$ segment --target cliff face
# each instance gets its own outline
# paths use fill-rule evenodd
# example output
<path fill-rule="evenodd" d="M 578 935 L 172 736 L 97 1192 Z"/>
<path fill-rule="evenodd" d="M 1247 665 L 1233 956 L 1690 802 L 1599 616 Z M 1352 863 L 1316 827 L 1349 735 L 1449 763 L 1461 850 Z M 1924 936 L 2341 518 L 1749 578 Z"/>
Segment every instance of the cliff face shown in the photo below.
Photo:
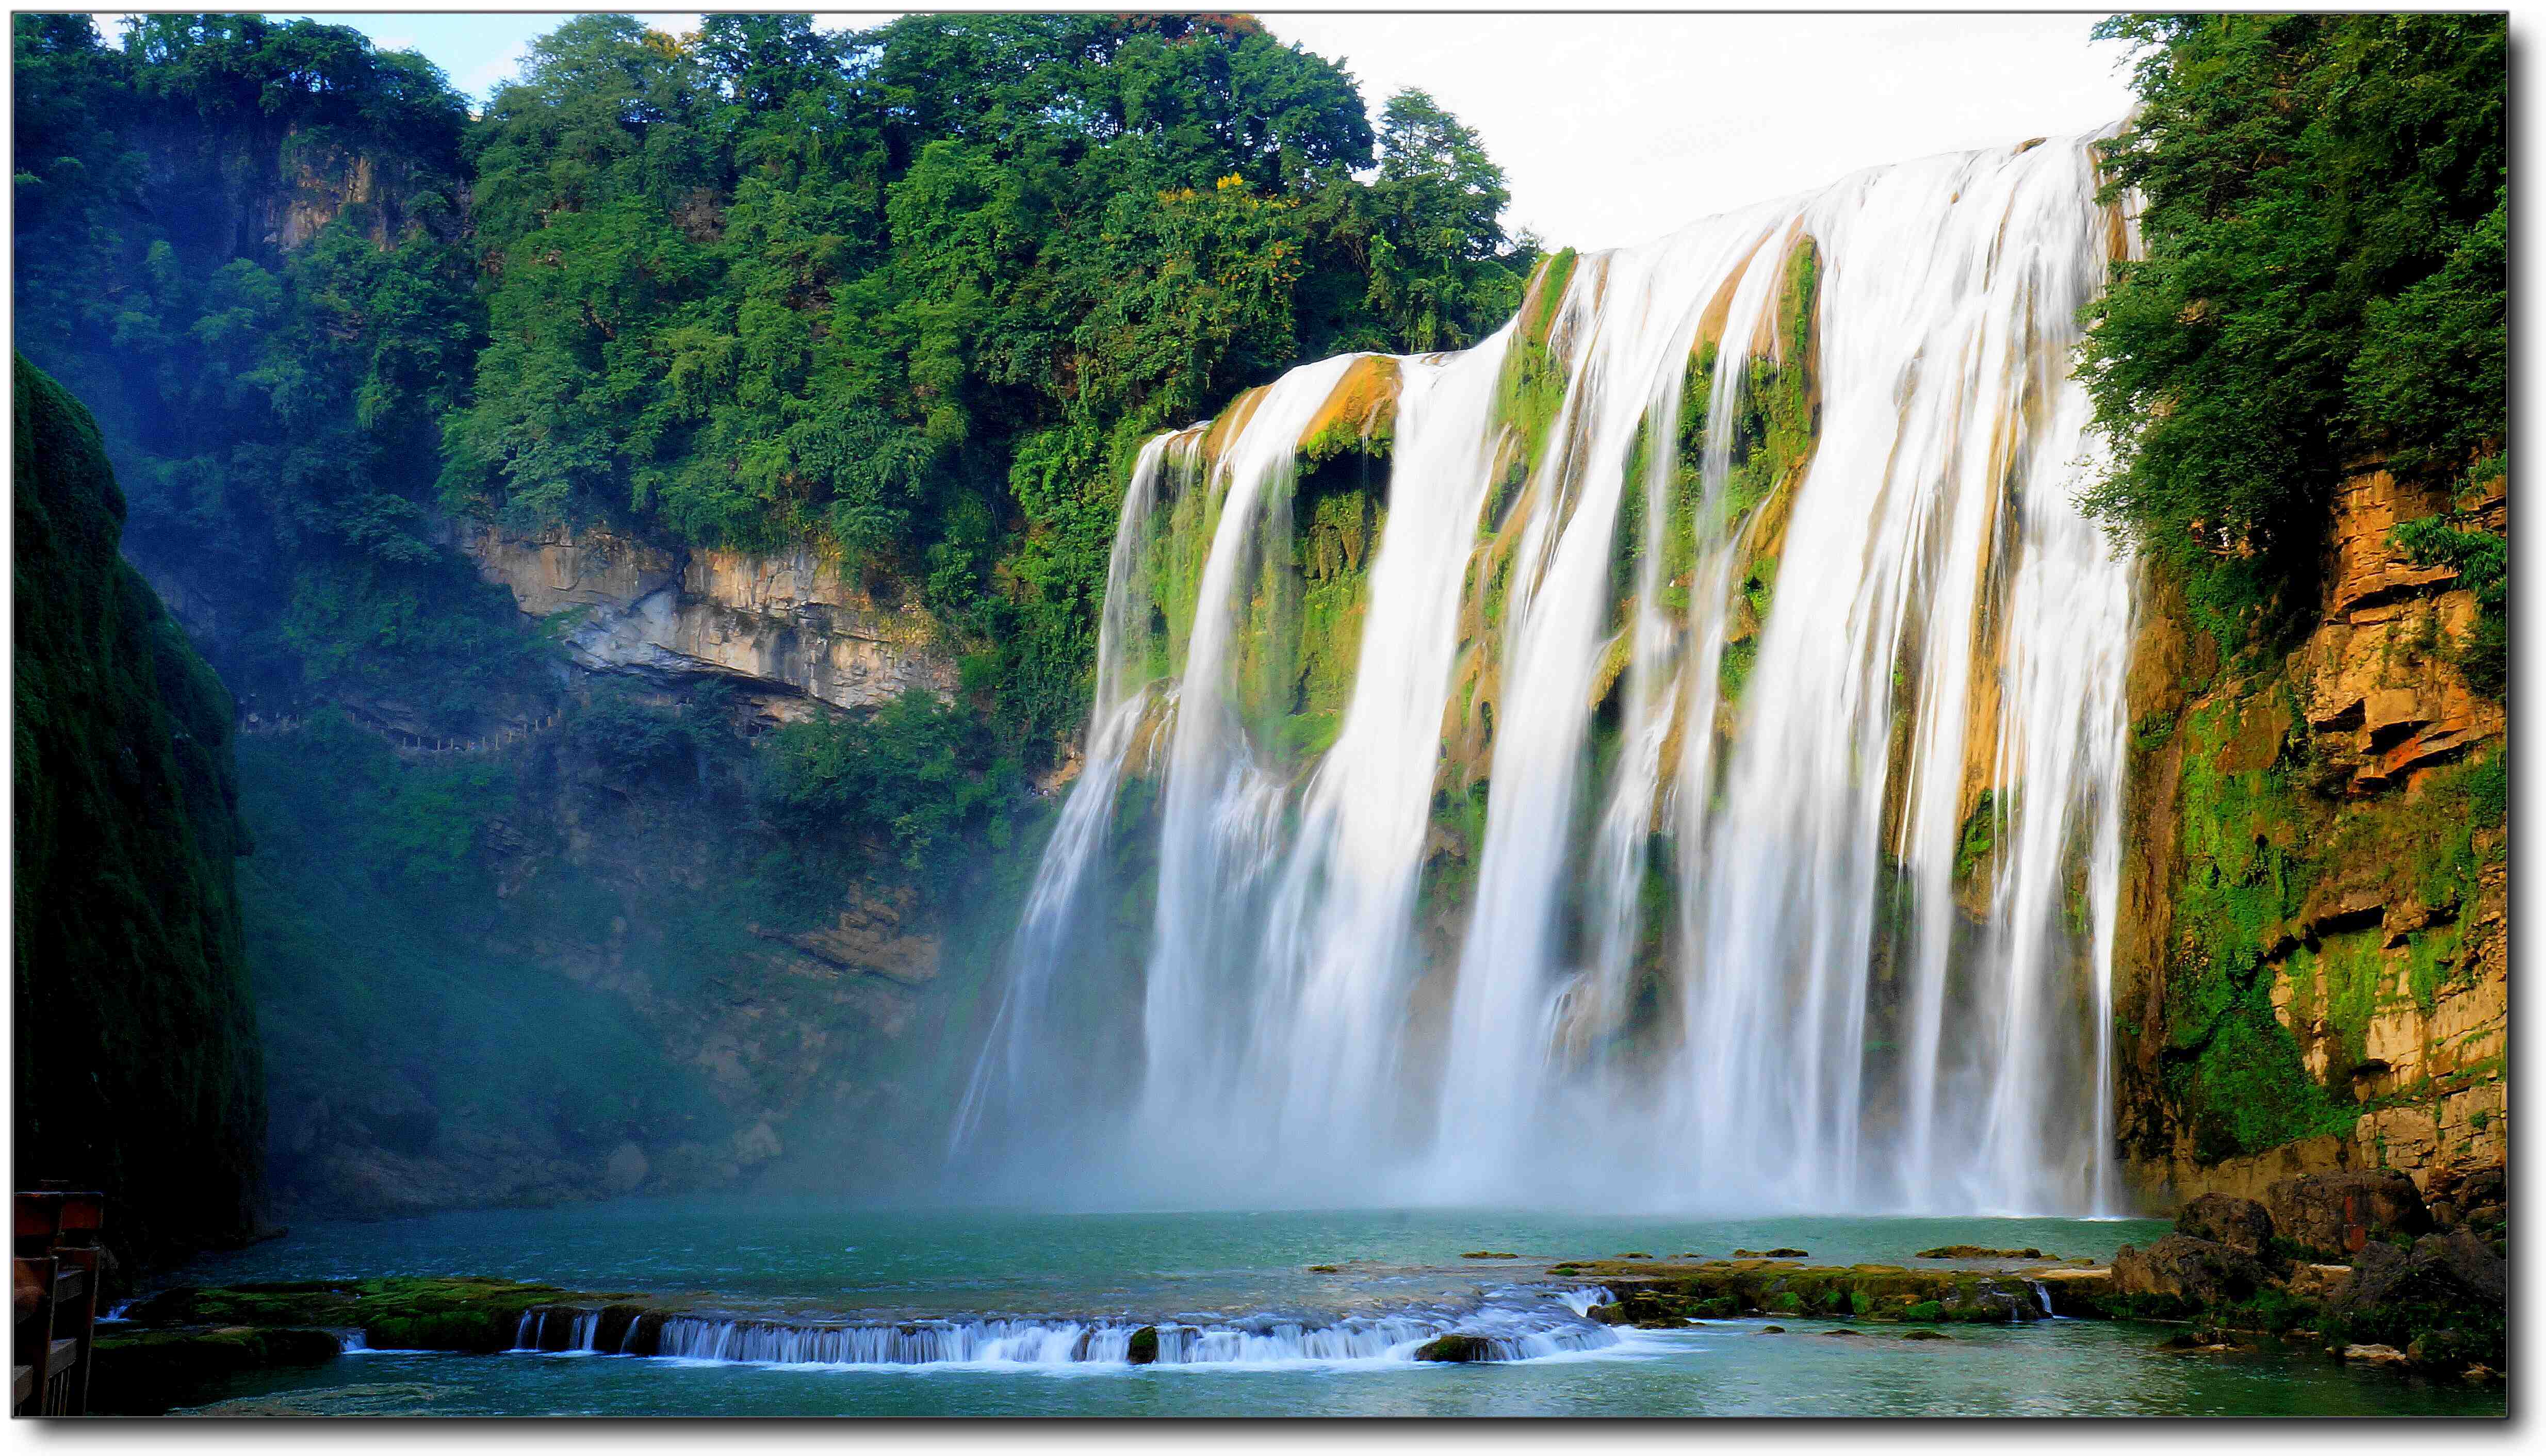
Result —
<path fill-rule="evenodd" d="M 243 753 L 260 854 L 249 862 L 248 933 L 268 1012 L 277 1206 L 291 1216 L 389 1217 L 451 1207 L 545 1203 L 736 1186 L 830 1149 L 821 1187 L 871 1189 L 909 1170 L 894 1159 L 906 1125 L 926 1125 L 937 1100 L 926 1056 L 940 1018 L 972 978 L 944 972 L 949 915 L 908 889 L 820 865 L 799 882 L 776 883 L 782 838 L 755 814 L 737 728 L 756 715 L 743 705 L 710 708 L 664 693 L 640 709 L 688 728 L 682 747 L 639 762 L 612 748 L 592 708 L 569 705 L 561 725 L 473 752 L 401 749 L 342 717 L 251 736 Z M 383 841 L 439 838 L 423 807 L 446 802 L 455 854 L 398 859 Z M 582 685 L 607 700 L 609 681 Z"/>
<path fill-rule="evenodd" d="M 146 1262 L 250 1238 L 256 1227 L 265 1103 L 232 861 L 247 848 L 236 807 L 229 697 L 137 573 L 116 555 L 126 507 L 89 411 L 21 357 L 15 379 L 15 1069 L 18 1186 L 52 1177 L 109 1194 L 109 1239 Z"/>
<path fill-rule="evenodd" d="M 198 118 L 134 127 L 131 136 L 144 160 L 157 214 L 171 224 L 180 248 L 216 258 L 279 256 L 304 244 L 348 209 L 355 210 L 364 233 L 380 246 L 391 246 L 416 222 L 449 236 L 457 231 L 467 201 L 437 166 L 390 147 L 358 145 L 324 128 L 307 128 L 255 117 L 218 126 Z"/>
<path fill-rule="evenodd" d="M 2277 1177 L 2335 1168 L 2400 1167 L 2430 1194 L 2507 1156 L 2505 710 L 2471 689 L 2455 657 L 2474 633 L 2479 605 L 2449 567 L 2419 564 L 2390 541 L 2395 526 L 2450 508 L 2447 496 L 2371 470 L 2351 478 L 2336 500 L 2319 610 L 2306 636 L 2286 652 L 2222 664 L 2214 642 L 2189 627 L 2180 594 L 2164 592 L 2147 609 L 2134 665 L 2132 827 L 2115 971 L 2124 1065 L 2120 1118 L 2133 1181 L 2152 1205 L 2218 1190 L 2251 1196 Z M 2475 506 L 2488 529 L 2503 530 L 2505 497 L 2498 480 Z"/>
<path fill-rule="evenodd" d="M 407 705 L 364 693 L 291 721 L 252 723 L 245 752 L 251 814 L 264 852 L 249 863 L 249 939 L 270 1004 L 277 1200 L 295 1216 L 393 1216 L 440 1208 L 693 1191 L 775 1177 L 837 1191 L 918 1174 L 962 1054 L 942 1042 L 948 1019 L 966 1016 L 1012 908 L 997 893 L 977 903 L 879 865 L 860 845 L 806 844 L 763 817 L 752 739 L 776 725 L 884 704 L 911 690 L 951 698 L 957 675 L 934 623 L 917 606 L 887 607 L 811 553 L 767 557 L 671 548 L 605 532 L 519 534 L 468 527 L 454 542 L 565 650 L 549 693 L 487 698 L 473 736 L 434 736 Z"/>
<path fill-rule="evenodd" d="M 873 707 L 915 688 L 949 697 L 958 685 L 955 663 L 940 646 L 935 622 L 915 603 L 888 609 L 843 575 L 838 563 L 806 550 L 775 556 L 659 547 L 605 531 L 519 533 L 472 525 L 462 532 L 460 544 L 487 580 L 506 586 L 525 615 L 554 623 L 572 660 L 590 671 L 638 673 L 664 682 L 686 677 L 722 677 L 779 705 L 794 697 L 851 709 Z"/>

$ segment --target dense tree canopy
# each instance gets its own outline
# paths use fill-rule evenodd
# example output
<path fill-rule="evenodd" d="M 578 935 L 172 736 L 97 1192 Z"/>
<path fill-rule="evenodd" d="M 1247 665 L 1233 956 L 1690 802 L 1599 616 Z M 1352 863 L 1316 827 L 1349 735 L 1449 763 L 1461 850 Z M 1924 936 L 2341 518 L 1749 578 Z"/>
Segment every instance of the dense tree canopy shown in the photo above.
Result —
<path fill-rule="evenodd" d="M 581 15 L 544 38 L 477 119 L 420 57 L 381 53 L 350 29 L 246 16 L 145 16 L 117 50 L 81 17 L 17 17 L 20 339 L 99 407 L 134 496 L 134 548 L 269 604 L 250 661 L 223 661 L 251 697 L 366 677 L 442 683 L 454 704 L 507 665 L 497 621 L 429 537 L 435 510 L 531 524 L 602 520 L 681 542 L 760 549 L 807 541 L 849 558 L 883 591 L 915 590 L 978 659 L 967 675 L 998 722 L 1042 740 L 1075 727 L 1121 471 L 1131 444 L 1303 359 L 1349 348 L 1450 348 L 1494 327 L 1514 304 L 1530 257 L 1501 234 L 1502 179 L 1473 134 L 1418 92 L 1392 101 L 1376 133 L 1350 74 L 1235 16 L 908 16 L 867 33 L 819 33 L 805 16 L 708 16 L 697 34 L 671 37 L 627 16 Z M 255 175 L 278 198 L 359 160 L 377 180 L 305 241 L 271 234 L 273 208 L 221 179 Z M 175 208 L 142 196 L 152 170 L 203 179 Z"/>
<path fill-rule="evenodd" d="M 2406 473 L 2464 480 L 2498 474 L 2505 430 L 2505 27 L 2500 15 L 2118 16 L 2098 33 L 2136 43 L 2141 111 L 2107 155 L 2113 188 L 2141 194 L 2146 259 L 2119 267 L 2112 288 L 2091 308 L 2082 368 L 2101 424 L 2117 444 L 2115 467 L 2088 502 L 2161 556 L 2189 568 L 2197 604 L 2222 625 L 2243 617 L 2313 570 L 2333 489 L 2344 473 L 2375 458 Z M 2438 555 L 2486 552 L 2453 527 L 2424 546 Z"/>

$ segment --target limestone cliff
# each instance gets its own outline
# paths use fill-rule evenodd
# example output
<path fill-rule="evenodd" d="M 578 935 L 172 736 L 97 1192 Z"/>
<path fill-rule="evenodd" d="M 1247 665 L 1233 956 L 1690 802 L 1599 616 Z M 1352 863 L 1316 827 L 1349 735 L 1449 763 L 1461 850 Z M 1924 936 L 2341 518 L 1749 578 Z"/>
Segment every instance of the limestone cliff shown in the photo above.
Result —
<path fill-rule="evenodd" d="M 256 1230 L 265 1101 L 232 861 L 248 847 L 236 810 L 229 697 L 136 572 L 117 558 L 126 506 L 89 411 L 20 357 L 15 378 L 14 742 L 16 1175 L 22 1188 L 49 1178 L 107 1192 L 110 1242 L 147 1262 L 250 1238 Z"/>
<path fill-rule="evenodd" d="M 2391 539 L 2396 526 L 2451 508 L 2447 494 L 2371 469 L 2354 475 L 2335 500 L 2318 609 L 2298 641 L 2222 663 L 2216 643 L 2192 628 L 2180 593 L 2163 586 L 2145 608 L 2131 684 L 2134 742 L 2131 833 L 2114 976 L 2123 1066 L 2120 1124 L 2134 1185 L 2157 1206 L 2211 1190 L 2252 1196 L 2278 1177 L 2336 1168 L 2400 1167 L 2430 1194 L 2507 1156 L 2505 709 L 2472 689 L 2456 659 L 2475 632 L 2479 604 L 2451 567 L 2419 563 Z M 2504 529 L 2504 493 L 2500 479 L 2455 506 L 2491 531 Z"/>
<path fill-rule="evenodd" d="M 666 548 L 603 530 L 519 533 L 473 524 L 460 532 L 460 544 L 486 579 L 507 587 L 525 615 L 553 623 L 575 663 L 593 671 L 639 673 L 662 680 L 694 676 L 724 677 L 779 704 L 795 695 L 844 708 L 870 708 L 914 688 L 951 696 L 958 681 L 933 620 L 915 603 L 886 608 L 865 588 L 847 579 L 838 562 L 806 549 L 766 557 L 721 550 Z"/>

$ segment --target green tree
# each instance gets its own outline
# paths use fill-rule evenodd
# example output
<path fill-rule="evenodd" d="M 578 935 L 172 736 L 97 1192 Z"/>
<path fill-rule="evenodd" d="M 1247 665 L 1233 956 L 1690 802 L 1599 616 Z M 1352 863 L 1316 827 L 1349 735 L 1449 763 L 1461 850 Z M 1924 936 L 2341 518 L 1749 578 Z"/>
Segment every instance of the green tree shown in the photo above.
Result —
<path fill-rule="evenodd" d="M 2111 197 L 2138 192 L 2147 257 L 2117 267 L 2111 288 L 2090 307 L 2080 370 L 2114 453 L 2110 471 L 2084 502 L 2192 581 L 2194 602 L 2224 636 L 2237 637 L 2274 600 L 2294 610 L 2315 567 L 2332 491 L 2344 473 L 2377 457 L 2406 473 L 2466 477 L 2502 448 L 2504 434 L 2505 31 L 2499 15 L 2117 16 L 2097 34 L 2135 43 L 2141 110 L 2107 151 Z"/>

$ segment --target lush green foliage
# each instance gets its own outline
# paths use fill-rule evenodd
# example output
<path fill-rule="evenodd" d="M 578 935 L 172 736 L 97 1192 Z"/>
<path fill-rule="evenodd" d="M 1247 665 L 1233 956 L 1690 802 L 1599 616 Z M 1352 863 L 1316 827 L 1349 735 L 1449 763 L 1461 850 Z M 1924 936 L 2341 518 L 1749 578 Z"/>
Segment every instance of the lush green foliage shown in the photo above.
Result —
<path fill-rule="evenodd" d="M 773 733 L 760 791 L 764 808 L 780 827 L 889 844 L 892 860 L 920 877 L 922 889 L 952 890 L 970 839 L 981 838 L 997 849 L 1006 845 L 1007 820 L 994 812 L 1017 799 L 1021 774 L 1013 757 L 997 758 L 987 774 L 972 766 L 991 757 L 979 720 L 940 704 L 925 691 L 912 690 L 870 715 L 810 718 Z"/>
<path fill-rule="evenodd" d="M 967 684 L 1012 735 L 1050 741 L 1082 711 L 1113 510 L 1132 443 L 1300 360 L 1348 348 L 1461 345 L 1507 315 L 1530 258 L 1501 235 L 1502 179 L 1471 132 L 1419 92 L 1395 98 L 1375 132 L 1350 74 L 1234 17 L 911 16 L 865 34 L 819 34 L 804 16 L 713 16 L 680 38 L 598 14 L 559 26 L 476 120 L 420 57 L 379 53 L 350 29 L 246 16 L 147 16 L 116 50 L 81 16 L 17 18 L 20 330 L 27 347 L 98 405 L 134 496 L 134 551 L 223 621 L 223 670 L 256 701 L 387 686 L 455 715 L 509 680 L 530 644 L 425 530 L 437 506 L 529 524 L 607 519 L 678 541 L 758 549 L 807 542 L 853 559 L 885 594 L 913 590 L 974 655 Z M 311 239 L 268 233 L 278 213 L 328 218 Z M 152 167 L 192 185 L 144 196 Z"/>
<path fill-rule="evenodd" d="M 996 650 L 996 669 L 980 674 L 1010 727 L 1050 732 L 1074 726 L 1089 655 L 1095 595 L 1129 440 L 1158 425 L 1190 419 L 1301 358 L 1352 347 L 1462 342 L 1508 311 L 1519 276 L 1495 222 L 1502 183 L 1468 131 L 1416 93 L 1391 104 L 1370 183 L 1374 136 L 1347 74 L 1237 20 L 1098 17 L 909 17 L 862 37 L 821 36 L 801 17 L 716 17 L 677 42 L 621 17 L 581 17 L 545 39 L 471 137 L 491 331 L 469 407 L 452 416 L 444 491 L 454 502 L 535 521 L 597 513 L 626 516 L 687 541 L 757 548 L 809 538 L 920 592 L 943 622 Z"/>
<path fill-rule="evenodd" d="M 2145 260 L 2117 266 L 2112 286 L 2091 307 L 2081 366 L 2100 425 L 2116 444 L 2112 471 L 2085 500 L 2149 551 L 2187 569 L 2202 624 L 2235 642 L 2268 601 L 2302 606 L 2286 589 L 2311 577 L 2334 486 L 2346 471 L 2379 457 L 2400 472 L 2455 479 L 2502 450 L 2505 431 L 2506 45 L 2503 17 L 2447 15 L 2117 16 L 2097 32 L 2141 46 L 2135 77 L 2143 108 L 2107 155 L 2112 197 L 2134 188 L 2144 199 Z"/>
<path fill-rule="evenodd" d="M 131 504 L 130 553 L 182 586 L 190 620 L 218 619 L 214 662 L 243 697 L 278 708 L 310 691 L 392 688 L 446 715 L 517 666 L 525 646 L 502 600 L 489 601 L 426 529 L 440 413 L 458 402 L 478 328 L 468 257 L 452 241 L 464 109 L 429 65 L 414 56 L 377 54 L 352 31 L 245 17 L 142 17 L 124 50 L 103 47 L 84 16 L 17 17 L 17 331 L 23 347 L 94 406 Z M 367 158 L 374 187 L 296 249 L 277 250 L 254 237 L 281 210 L 237 196 L 289 199 L 299 176 L 342 170 Z"/>

